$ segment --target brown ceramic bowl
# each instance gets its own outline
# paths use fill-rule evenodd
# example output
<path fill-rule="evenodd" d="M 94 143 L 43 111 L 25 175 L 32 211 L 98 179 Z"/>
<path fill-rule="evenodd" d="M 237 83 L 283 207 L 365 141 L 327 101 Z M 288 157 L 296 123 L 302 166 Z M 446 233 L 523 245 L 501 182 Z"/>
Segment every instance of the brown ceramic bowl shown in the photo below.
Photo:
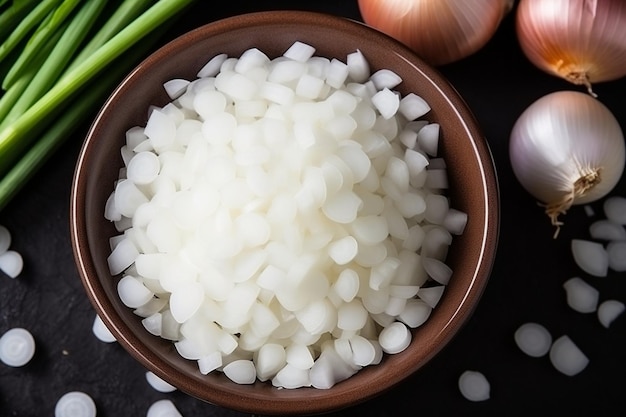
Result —
<path fill-rule="evenodd" d="M 480 129 L 465 102 L 441 75 L 426 64 L 402 44 L 360 23 L 343 18 L 308 12 L 279 11 L 255 13 L 224 19 L 193 30 L 166 45 L 147 58 L 123 81 L 104 105 L 88 133 L 77 163 L 71 197 L 71 234 L 76 263 L 86 291 L 97 312 L 124 348 L 145 367 L 186 393 L 213 404 L 244 412 L 276 415 L 324 413 L 361 403 L 390 389 L 421 368 L 448 344 L 471 316 L 487 284 L 496 252 L 499 223 L 499 198 L 496 176 L 490 152 Z M 210 57 L 223 52 L 236 57 L 249 47 L 256 47 L 271 57 L 280 55 L 296 40 L 311 44 L 316 48 L 316 55 L 341 58 L 358 49 L 364 53 L 373 69 L 390 68 L 405 80 L 397 89 L 403 94 L 416 91 L 433 107 L 427 118 L 441 124 L 440 152 L 448 164 L 450 206 L 466 212 L 469 219 L 463 234 L 455 238 L 446 261 L 454 272 L 446 291 L 426 323 L 414 331 L 413 342 L 400 354 L 387 355 L 379 365 L 366 367 L 353 376 L 327 390 L 314 388 L 278 389 L 267 383 L 236 385 L 220 373 L 201 375 L 195 362 L 181 358 L 171 342 L 151 335 L 143 327 L 138 317 L 120 301 L 115 286 L 120 277 L 112 277 L 107 266 L 110 237 L 119 234 L 103 216 L 104 207 L 122 163 L 120 152 L 128 127 L 145 124 L 148 106 L 163 105 L 170 101 L 161 85 L 172 78 L 192 78 Z"/>

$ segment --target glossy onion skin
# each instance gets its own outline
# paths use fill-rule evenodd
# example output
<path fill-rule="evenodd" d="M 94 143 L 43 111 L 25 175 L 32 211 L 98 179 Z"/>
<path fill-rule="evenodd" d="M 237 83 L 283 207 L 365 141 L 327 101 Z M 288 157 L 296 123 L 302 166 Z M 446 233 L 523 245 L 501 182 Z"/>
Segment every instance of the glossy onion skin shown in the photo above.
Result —
<path fill-rule="evenodd" d="M 486 45 L 496 31 L 502 19 L 511 10 L 512 0 L 358 0 L 360 11 L 365 23 L 389 35 L 407 45 L 429 64 L 437 66 L 454 62 L 473 54 Z"/>
<path fill-rule="evenodd" d="M 586 93 L 573 91 L 558 91 L 541 97 L 529 106 L 520 116 L 513 127 L 509 144 L 510 161 L 515 175 L 523 187 L 532 195 L 542 203 L 549 204 L 559 200 L 569 192 L 580 175 L 580 171 L 601 168 L 602 181 L 583 196 L 575 200 L 573 204 L 585 204 L 596 200 L 606 195 L 615 187 L 624 170 L 625 149 L 623 133 L 618 122 L 608 108 L 599 101 Z"/>
<path fill-rule="evenodd" d="M 570 73 L 585 74 L 589 83 L 594 83 L 618 79 L 626 75 L 626 1 L 622 0 L 520 0 L 516 13 L 516 31 L 521 48 L 529 60 L 539 68 L 546 72 L 566 79 L 577 84 L 585 84 L 570 77 Z"/>

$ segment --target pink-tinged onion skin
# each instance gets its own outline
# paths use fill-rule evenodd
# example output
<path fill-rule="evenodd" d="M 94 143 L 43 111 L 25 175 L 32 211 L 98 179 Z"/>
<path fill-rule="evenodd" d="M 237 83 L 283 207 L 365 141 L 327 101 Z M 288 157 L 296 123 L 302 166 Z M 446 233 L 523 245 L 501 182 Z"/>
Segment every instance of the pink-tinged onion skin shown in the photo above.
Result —
<path fill-rule="evenodd" d="M 572 205 L 590 203 L 607 195 L 617 184 L 623 172 L 626 155 L 623 132 L 618 122 L 609 109 L 598 100 L 583 92 L 569 91 L 558 91 L 539 98 L 524 111 L 513 126 L 509 144 L 510 161 L 515 175 L 523 187 L 546 207 L 546 211 L 555 226 L 559 226 L 558 216 L 565 213 Z"/>
<path fill-rule="evenodd" d="M 516 30 L 519 43 L 526 56 L 535 66 L 548 73 L 565 79 L 577 85 L 585 85 L 593 96 L 590 84 L 618 79 L 626 75 L 626 1 L 622 0 L 520 0 L 516 13 Z"/>
<path fill-rule="evenodd" d="M 358 0 L 359 8 L 364 22 L 400 41 L 412 49 L 423 59 L 432 65 L 445 65 L 470 56 L 486 45 L 495 33 L 505 15 L 512 9 L 514 0 Z"/>

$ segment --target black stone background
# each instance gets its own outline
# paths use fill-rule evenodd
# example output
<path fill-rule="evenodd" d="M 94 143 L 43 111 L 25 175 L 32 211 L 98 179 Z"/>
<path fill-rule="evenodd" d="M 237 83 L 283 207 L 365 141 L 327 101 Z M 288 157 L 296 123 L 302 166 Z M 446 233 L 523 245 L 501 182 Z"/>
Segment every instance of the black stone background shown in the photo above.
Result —
<path fill-rule="evenodd" d="M 626 406 L 624 379 L 626 368 L 626 315 L 620 316 L 608 330 L 600 325 L 595 314 L 579 314 L 566 305 L 563 281 L 578 275 L 600 290 L 600 301 L 611 298 L 626 301 L 626 273 L 613 273 L 603 278 L 589 277 L 574 264 L 570 249 L 571 238 L 587 238 L 590 221 L 602 216 L 602 200 L 591 205 L 597 216 L 589 218 L 581 206 L 574 207 L 566 216 L 566 224 L 557 240 L 552 239 L 553 230 L 534 200 L 522 189 L 511 172 L 508 154 L 508 138 L 515 120 L 531 102 L 552 91 L 582 89 L 537 70 L 522 54 L 516 39 L 512 14 L 505 18 L 496 34 L 484 48 L 470 58 L 439 68 L 472 108 L 488 140 L 498 173 L 502 200 L 501 238 L 491 280 L 476 312 L 459 334 L 430 364 L 392 390 L 365 403 L 329 414 L 333 416 L 449 416 L 475 415 L 526 416 L 531 415 L 592 416 L 612 415 Z M 157 392 L 146 383 L 143 369 L 120 345 L 103 343 L 93 336 L 91 328 L 95 312 L 89 302 L 75 268 L 69 237 L 69 193 L 76 157 L 91 120 L 85 120 L 84 126 L 66 143 L 0 215 L 0 223 L 8 227 L 13 236 L 12 249 L 21 252 L 25 263 L 22 275 L 14 280 L 0 275 L 0 333 L 17 326 L 29 329 L 37 341 L 37 351 L 32 361 L 23 368 L 11 368 L 0 363 L 0 416 L 51 416 L 58 397 L 70 390 L 83 390 L 95 399 L 99 417 L 143 416 L 155 400 L 170 398 L 184 416 L 241 416 L 245 414 L 202 402 L 178 391 L 167 394 Z M 361 20 L 357 1 L 319 0 L 313 2 L 232 0 L 222 3 L 199 1 L 160 42 L 159 46 L 190 29 L 227 16 L 269 9 L 302 9 L 325 12 Z M 517 327 L 530 320 L 544 324 L 555 339 L 566 333 L 588 355 L 591 364 L 581 373 L 571 378 L 556 371 L 547 357 L 531 358 L 519 351 L 512 336 Z M 491 383 L 491 399 L 475 404 L 462 397 L 457 388 L 458 376 L 467 369 L 482 371 Z M 600 100 L 610 108 L 622 125 L 626 128 L 626 79 L 594 85 Z M 626 195 L 626 181 L 624 177 L 611 194 Z"/>

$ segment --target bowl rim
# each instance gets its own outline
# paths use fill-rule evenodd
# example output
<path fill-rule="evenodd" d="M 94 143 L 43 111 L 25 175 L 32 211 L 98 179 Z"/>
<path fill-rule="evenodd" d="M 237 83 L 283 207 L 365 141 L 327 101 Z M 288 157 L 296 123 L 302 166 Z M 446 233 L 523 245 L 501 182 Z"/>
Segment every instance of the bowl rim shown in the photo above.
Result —
<path fill-rule="evenodd" d="M 499 190 L 495 165 L 490 148 L 473 114 L 463 99 L 454 88 L 435 68 L 428 65 L 406 46 L 398 41 L 359 21 L 325 13 L 296 10 L 276 10 L 247 13 L 224 18 L 200 26 L 173 39 L 148 56 L 118 85 L 105 102 L 90 126 L 79 154 L 72 182 L 70 201 L 70 229 L 72 248 L 81 281 L 94 308 L 122 346 L 142 365 L 194 397 L 216 405 L 245 412 L 279 415 L 292 414 L 319 414 L 352 406 L 377 396 L 397 385 L 429 361 L 441 351 L 467 322 L 473 313 L 488 283 L 496 255 L 500 221 Z M 405 370 L 394 375 L 388 375 L 381 383 L 358 388 L 358 396 L 355 388 L 329 390 L 323 401 L 317 401 L 314 395 L 310 401 L 302 400 L 298 394 L 278 399 L 271 398 L 267 401 L 261 401 L 257 398 L 240 398 L 236 392 L 209 392 L 189 384 L 184 374 L 147 349 L 116 316 L 115 309 L 111 301 L 97 297 L 104 291 L 99 281 L 90 278 L 95 274 L 94 263 L 89 252 L 84 200 L 86 182 L 81 175 L 86 169 L 88 148 L 94 137 L 97 125 L 101 122 L 104 113 L 111 111 L 112 104 L 128 83 L 172 52 L 189 42 L 194 42 L 221 32 L 249 26 L 284 25 L 286 21 L 290 25 L 306 24 L 312 18 L 320 25 L 376 36 L 396 54 L 413 63 L 417 70 L 449 100 L 455 101 L 453 105 L 470 138 L 481 168 L 481 178 L 485 204 L 483 236 L 481 243 L 481 256 L 472 278 L 471 286 L 462 303 L 437 336 L 438 345 L 417 363 L 408 363 Z M 297 412 L 288 406 L 297 404 Z M 490 258 L 484 254 L 493 254 Z"/>

